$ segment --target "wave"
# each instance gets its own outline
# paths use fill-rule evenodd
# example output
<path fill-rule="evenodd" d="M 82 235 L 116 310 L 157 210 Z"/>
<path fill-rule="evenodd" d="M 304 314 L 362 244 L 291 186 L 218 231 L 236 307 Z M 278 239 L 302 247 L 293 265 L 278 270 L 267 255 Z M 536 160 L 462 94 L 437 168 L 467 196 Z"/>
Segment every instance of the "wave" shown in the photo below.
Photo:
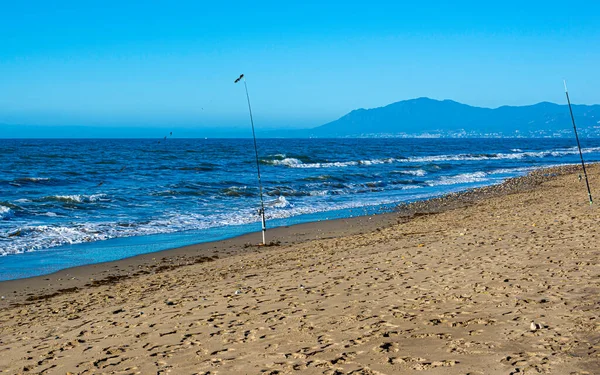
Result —
<path fill-rule="evenodd" d="M 424 170 L 422 169 L 418 169 L 416 170 L 406 170 L 394 171 L 391 173 L 398 174 L 402 174 L 414 176 L 418 177 L 422 177 L 426 175 L 428 173 Z"/>
<path fill-rule="evenodd" d="M 538 168 L 534 167 L 518 167 L 516 168 L 503 168 L 491 170 L 486 172 L 480 171 L 469 173 L 465 173 L 452 176 L 443 176 L 438 179 L 439 180 L 426 182 L 427 186 L 437 186 L 450 185 L 463 184 L 488 181 L 490 176 L 497 175 L 522 175 Z M 491 179 L 497 180 L 498 176 Z"/>
<path fill-rule="evenodd" d="M 7 255 L 42 250 L 60 246 L 107 240 L 114 238 L 173 233 L 194 230 L 204 230 L 216 227 L 251 224 L 260 220 L 256 207 L 248 207 L 208 216 L 200 214 L 180 213 L 170 213 L 161 218 L 143 222 L 107 222 L 97 223 L 27 226 L 0 234 L 0 255 Z M 279 197 L 275 200 L 266 202 L 266 220 L 282 219 L 305 214 L 311 214 L 349 208 L 356 208 L 391 203 L 390 199 L 356 202 L 352 201 L 333 205 L 327 202 L 317 202 L 313 204 L 301 206 L 296 206 L 283 197 Z"/>
<path fill-rule="evenodd" d="M 211 228 L 248 224 L 260 221 L 257 211 L 258 203 L 248 205 L 238 205 L 235 209 L 225 212 L 210 214 L 179 212 L 164 213 L 162 217 L 138 222 L 110 222 L 66 223 L 35 226 L 31 225 L 13 229 L 9 232 L 0 233 L 0 254 L 4 255 L 41 250 L 64 245 L 106 240 L 113 238 L 172 233 L 193 230 L 206 230 Z M 289 196 L 279 195 L 276 199 L 265 202 L 267 220 L 282 219 L 301 215 L 323 213 L 336 210 L 349 209 L 362 209 L 369 206 L 395 204 L 406 199 L 425 198 L 440 193 L 436 191 L 427 191 L 420 195 L 415 194 L 392 197 L 371 196 L 367 194 L 342 201 L 293 199 Z M 396 184 L 393 180 L 387 188 L 394 189 L 418 189 L 428 186 L 455 185 L 491 181 L 494 175 L 520 173 L 534 168 L 524 167 L 509 169 L 497 169 L 486 172 L 480 171 L 449 176 L 443 176 L 436 180 L 418 184 Z M 372 181 L 363 183 L 313 183 L 316 188 L 306 190 L 310 196 L 345 194 L 354 194 L 363 192 L 381 191 L 386 185 L 384 181 Z M 231 186 L 230 191 L 245 191 L 245 186 Z M 8 208 L 0 205 L 0 212 L 6 215 L 10 212 Z M 335 189 L 327 184 L 336 185 Z"/>
<path fill-rule="evenodd" d="M 4 248 L 0 249 L 0 255 L 6 255 L 46 249 L 63 245 L 104 240 L 111 238 L 111 231 L 105 230 L 92 224 L 85 225 L 61 226 L 42 225 L 38 226 L 28 226 L 14 230 L 1 237 L 7 237 L 10 241 Z"/>
<path fill-rule="evenodd" d="M 460 174 L 453 176 L 442 176 L 439 180 L 427 182 L 427 185 L 432 186 L 452 185 L 470 183 L 478 182 L 482 182 L 487 180 L 485 172 L 474 172 L 472 173 L 468 173 Z"/>
<path fill-rule="evenodd" d="M 105 199 L 108 196 L 105 194 L 94 194 L 92 195 L 55 195 L 43 197 L 38 201 L 54 201 L 68 203 L 91 203 L 100 201 Z"/>
<path fill-rule="evenodd" d="M 512 159 L 535 158 L 542 158 L 550 156 L 557 157 L 568 155 L 578 154 L 578 148 L 574 147 L 563 150 L 548 150 L 548 151 L 504 153 L 482 154 L 467 154 L 445 155 L 418 157 L 411 157 L 404 160 L 410 162 L 423 162 L 456 161 L 477 161 L 495 159 Z M 600 147 L 583 148 L 581 153 L 587 153 L 600 152 Z"/>
<path fill-rule="evenodd" d="M 283 208 L 288 207 L 292 207 L 293 205 L 283 196 L 279 196 L 276 200 L 268 202 L 265 202 L 265 206 L 270 207 Z"/>
<path fill-rule="evenodd" d="M 283 166 L 293 168 L 302 168 L 306 169 L 315 168 L 341 168 L 362 165 L 368 166 L 396 162 L 403 159 L 390 158 L 367 160 L 351 161 L 323 162 L 310 162 L 306 163 L 299 159 L 295 158 L 285 158 L 280 160 L 277 159 L 273 160 L 262 160 L 263 163 L 276 166 Z"/>
<path fill-rule="evenodd" d="M 46 249 L 55 246 L 122 237 L 178 232 L 252 223 L 259 220 L 256 213 L 259 203 L 254 166 L 251 159 L 243 159 L 233 150 L 225 149 L 219 152 L 199 154 L 192 159 L 166 163 L 142 160 L 136 165 L 137 154 L 132 154 L 128 174 L 101 188 L 84 189 L 98 178 L 87 176 L 97 169 L 101 179 L 114 168 L 100 168 L 77 164 L 61 167 L 68 170 L 47 174 L 50 164 L 15 173 L 11 170 L 2 176 L 2 187 L 22 176 L 53 176 L 45 183 L 42 177 L 26 177 L 20 190 L 10 186 L 5 198 L 20 207 L 14 208 L 0 199 L 0 238 L 0 253 Z M 427 195 L 487 184 L 533 169 L 525 166 L 539 166 L 578 159 L 577 149 L 572 147 L 559 148 L 554 141 L 549 147 L 532 143 L 504 143 L 482 154 L 468 144 L 462 149 L 447 146 L 407 149 L 384 147 L 373 148 L 369 153 L 332 147 L 319 155 L 309 155 L 312 144 L 291 147 L 289 153 L 266 156 L 265 200 L 268 219 L 283 218 L 305 214 L 323 213 L 310 218 L 315 219 L 334 216 L 327 211 L 414 199 L 418 195 Z M 599 147 L 583 149 L 584 153 L 600 151 Z M 202 168 L 214 168 L 216 172 L 201 172 Z M 62 183 L 68 188 L 48 188 Z M 190 195 L 176 200 L 172 195 Z M 69 177 L 75 170 L 80 177 Z M 457 162 L 453 160 L 476 160 L 472 162 Z M 598 159 L 598 152 L 588 159 Z M 109 195 L 93 194 L 102 191 Z"/>
<path fill-rule="evenodd" d="M 288 158 L 269 160 L 262 160 L 262 163 L 277 166 L 283 166 L 291 168 L 341 168 L 353 166 L 366 166 L 395 163 L 435 162 L 458 161 L 476 161 L 489 160 L 534 158 L 557 157 L 576 154 L 580 151 L 575 147 L 562 150 L 532 151 L 524 152 L 514 152 L 521 149 L 513 149 L 513 153 L 490 153 L 468 154 L 449 154 L 426 156 L 417 156 L 402 158 L 385 158 L 368 160 L 346 161 L 340 161 L 332 162 L 328 161 L 320 162 L 304 162 L 297 158 Z M 600 147 L 583 148 L 581 153 L 587 153 L 600 152 Z"/>
<path fill-rule="evenodd" d="M 357 162 L 361 165 L 368 165 L 366 166 L 372 165 L 387 164 L 396 162 L 400 160 L 401 159 L 391 158 L 387 158 L 383 159 L 363 160 Z"/>
<path fill-rule="evenodd" d="M 264 160 L 262 161 L 263 163 L 277 166 L 280 165 L 291 167 L 292 167 L 304 164 L 301 160 L 294 158 L 283 158 L 285 159 Z"/>
<path fill-rule="evenodd" d="M 13 211 L 11 208 L 3 206 L 0 206 L 0 220 L 8 219 L 9 217 L 13 216 Z"/>
<path fill-rule="evenodd" d="M 518 167 L 516 168 L 504 168 L 496 169 L 488 172 L 486 173 L 490 175 L 503 174 L 523 174 L 527 172 L 533 171 L 537 167 Z M 544 166 L 547 167 L 551 167 L 549 166 Z"/>

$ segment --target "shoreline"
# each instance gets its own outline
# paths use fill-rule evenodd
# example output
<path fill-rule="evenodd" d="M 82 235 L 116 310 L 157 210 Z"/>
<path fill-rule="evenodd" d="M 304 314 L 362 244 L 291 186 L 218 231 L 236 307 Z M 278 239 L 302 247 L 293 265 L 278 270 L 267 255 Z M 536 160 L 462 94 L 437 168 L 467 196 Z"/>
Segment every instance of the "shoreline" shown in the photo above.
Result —
<path fill-rule="evenodd" d="M 567 165 L 535 169 L 522 176 L 510 178 L 501 183 L 449 193 L 440 196 L 398 205 L 393 212 L 311 222 L 273 228 L 267 231 L 270 244 L 275 245 L 263 247 L 255 244 L 260 238 L 260 231 L 253 232 L 222 240 L 202 243 L 148 253 L 112 261 L 66 268 L 49 274 L 11 280 L 0 281 L 0 308 L 30 303 L 90 287 L 110 284 L 137 276 L 164 271 L 221 258 L 254 252 L 267 251 L 281 245 L 290 246 L 313 240 L 337 238 L 377 231 L 395 224 L 405 223 L 418 216 L 439 214 L 446 211 L 467 207 L 490 198 L 513 194 L 531 190 L 552 178 L 580 171 L 581 167 L 575 163 Z M 600 163 L 589 163 L 590 168 Z"/>
<path fill-rule="evenodd" d="M 284 242 L 272 247 L 244 247 L 244 241 L 258 241 L 258 234 L 198 247 L 182 248 L 148 255 L 146 262 L 126 260 L 69 270 L 89 279 L 67 281 L 85 283 L 80 287 L 68 287 L 66 280 L 40 277 L 12 297 L 20 302 L 0 301 L 0 372 L 19 374 L 151 373 L 198 374 L 260 373 L 271 374 L 369 374 L 496 375 L 536 373 L 586 375 L 600 372 L 600 323 L 597 316 L 600 292 L 597 206 L 589 206 L 584 183 L 577 179 L 579 168 L 573 165 L 540 170 L 493 187 L 474 189 L 399 208 L 399 212 L 283 228 Z M 600 164 L 588 168 L 593 195 L 599 194 Z"/>

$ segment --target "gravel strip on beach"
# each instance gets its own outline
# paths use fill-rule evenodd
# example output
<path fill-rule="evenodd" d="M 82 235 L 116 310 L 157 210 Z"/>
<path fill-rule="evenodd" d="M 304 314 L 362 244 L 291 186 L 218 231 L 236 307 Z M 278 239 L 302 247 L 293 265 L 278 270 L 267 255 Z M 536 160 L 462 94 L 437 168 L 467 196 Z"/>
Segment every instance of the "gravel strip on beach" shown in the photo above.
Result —
<path fill-rule="evenodd" d="M 581 165 L 574 164 L 533 170 L 524 176 L 510 178 L 499 184 L 464 190 L 425 200 L 398 205 L 395 210 L 400 216 L 405 217 L 419 216 L 425 214 L 433 214 L 468 206 L 489 198 L 502 196 L 529 191 L 537 187 L 541 184 L 559 176 L 581 172 Z"/>

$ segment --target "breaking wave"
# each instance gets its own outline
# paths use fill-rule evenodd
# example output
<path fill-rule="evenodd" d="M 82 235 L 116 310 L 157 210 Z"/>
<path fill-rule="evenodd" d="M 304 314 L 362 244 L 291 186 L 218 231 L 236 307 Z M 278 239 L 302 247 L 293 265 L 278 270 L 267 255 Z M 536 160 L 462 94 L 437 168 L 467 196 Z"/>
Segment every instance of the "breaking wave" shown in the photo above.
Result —
<path fill-rule="evenodd" d="M 578 148 L 574 147 L 568 149 L 560 150 L 538 151 L 523 152 L 519 149 L 513 149 L 513 153 L 495 153 L 473 154 L 450 154 L 426 156 L 418 156 L 403 158 L 387 158 L 367 160 L 349 161 L 342 161 L 304 162 L 297 158 L 291 158 L 280 155 L 284 158 L 269 160 L 262 160 L 262 163 L 275 166 L 283 166 L 291 168 L 341 168 L 353 166 L 367 166 L 392 163 L 437 162 L 465 161 L 500 160 L 504 159 L 508 160 L 515 159 L 531 158 L 558 157 L 576 154 L 578 153 Z M 581 153 L 591 153 L 600 151 L 600 147 L 583 148 Z M 406 173 L 411 175 L 411 172 Z"/>
<path fill-rule="evenodd" d="M 106 194 L 95 194 L 91 195 L 57 195 L 47 196 L 40 199 L 40 201 L 54 201 L 68 203 L 90 203 L 97 202 L 103 200 L 107 197 Z"/>
<path fill-rule="evenodd" d="M 256 207 L 251 207 L 213 215 L 171 213 L 161 218 L 145 222 L 110 222 L 64 225 L 51 225 L 25 226 L 0 235 L 0 255 L 15 254 L 46 249 L 61 246 L 119 238 L 145 235 L 162 234 L 194 230 L 202 230 L 217 227 L 250 224 L 260 220 Z M 265 202 L 267 220 L 282 219 L 305 214 L 311 214 L 341 209 L 366 207 L 394 202 L 390 199 L 358 202 L 348 202 L 332 205 L 325 202 L 321 202 L 310 205 L 296 206 L 283 197 L 279 197 L 275 200 Z"/>
<path fill-rule="evenodd" d="M 445 155 L 418 157 L 412 157 L 404 160 L 410 162 L 428 162 L 461 161 L 477 161 L 495 159 L 517 159 L 530 158 L 559 157 L 567 155 L 573 155 L 579 153 L 578 148 L 575 147 L 563 150 L 557 150 L 533 152 L 500 153 L 486 154 L 467 154 Z M 591 153 L 600 151 L 600 147 L 582 149 L 582 153 Z"/>
<path fill-rule="evenodd" d="M 391 172 L 394 173 L 408 175 L 419 177 L 422 177 L 426 175 L 428 173 L 424 170 L 422 169 L 419 169 L 415 170 L 407 170 L 395 171 Z"/>
<path fill-rule="evenodd" d="M 283 166 L 293 168 L 303 168 L 307 169 L 312 168 L 342 168 L 352 166 L 364 165 L 366 166 L 398 162 L 401 159 L 390 158 L 369 160 L 351 161 L 342 161 L 332 162 L 328 161 L 320 162 L 304 162 L 299 159 L 293 158 L 285 158 L 280 160 L 262 160 L 263 163 L 276 166 Z"/>
<path fill-rule="evenodd" d="M 486 176 L 488 175 L 484 172 L 476 172 L 472 173 L 468 173 L 460 174 L 453 176 L 442 176 L 439 180 L 433 181 L 426 183 L 430 186 L 452 185 L 486 181 L 487 180 Z"/>
<path fill-rule="evenodd" d="M 126 237 L 192 231 L 190 238 L 201 238 L 206 233 L 234 233 L 244 229 L 227 227 L 259 222 L 259 192 L 253 155 L 246 155 L 246 142 L 224 140 L 205 145 L 190 141 L 177 148 L 175 142 L 159 147 L 160 155 L 147 155 L 148 144 L 132 141 L 111 143 L 110 156 L 100 142 L 82 143 L 85 153 L 67 142 L 57 155 L 69 154 L 68 163 L 57 163 L 56 159 L 42 163 L 32 163 L 29 153 L 7 155 L 17 165 L 27 165 L 28 169 L 10 168 L 0 171 L 0 185 L 3 195 L 0 201 L 0 255 L 48 249 L 52 247 Z M 264 141 L 262 163 L 265 167 L 262 178 L 267 220 L 311 214 L 306 220 L 317 220 L 336 216 L 331 211 L 350 208 L 343 215 L 362 214 L 364 207 L 421 199 L 451 191 L 494 183 L 549 164 L 579 162 L 578 151 L 570 141 L 490 141 L 489 145 L 476 142 L 407 142 L 347 140 L 339 141 L 290 140 L 284 143 Z M 128 161 L 125 173 L 115 173 L 115 166 L 102 167 L 95 163 L 107 158 Z M 582 149 L 588 161 L 600 161 L 600 147 Z M 44 142 L 39 143 L 38 154 L 48 153 Z M 589 140 L 588 146 L 600 146 L 600 141 Z M 304 220 L 293 218 L 280 225 Z"/>
<path fill-rule="evenodd" d="M 0 220 L 3 219 L 7 219 L 12 216 L 13 216 L 13 211 L 11 208 L 3 206 L 0 206 Z"/>

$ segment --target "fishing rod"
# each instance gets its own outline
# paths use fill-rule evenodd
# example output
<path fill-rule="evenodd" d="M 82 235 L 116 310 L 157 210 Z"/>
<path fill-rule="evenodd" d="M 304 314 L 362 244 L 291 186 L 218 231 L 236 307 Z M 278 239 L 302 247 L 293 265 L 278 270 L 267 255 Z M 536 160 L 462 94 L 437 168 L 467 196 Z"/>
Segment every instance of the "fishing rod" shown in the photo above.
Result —
<path fill-rule="evenodd" d="M 594 204 L 593 203 L 589 182 L 583 157 L 579 140 L 576 126 L 570 100 L 566 83 L 566 80 L 563 80 L 566 95 L 567 99 L 574 130 L 580 157 L 581 159 L 581 163 L 584 174 L 586 184 L 589 198 L 590 205 Z"/>
<path fill-rule="evenodd" d="M 266 245 L 265 235 L 266 231 L 266 224 L 264 202 L 263 195 L 263 191 L 261 179 L 259 159 L 258 155 L 256 139 L 252 113 L 246 80 L 243 73 L 233 82 L 236 83 L 243 79 L 244 84 L 246 93 L 251 123 L 255 154 L 256 162 L 257 173 L 260 197 L 260 202 L 261 206 L 259 212 L 261 216 L 262 226 L 262 245 Z"/>

